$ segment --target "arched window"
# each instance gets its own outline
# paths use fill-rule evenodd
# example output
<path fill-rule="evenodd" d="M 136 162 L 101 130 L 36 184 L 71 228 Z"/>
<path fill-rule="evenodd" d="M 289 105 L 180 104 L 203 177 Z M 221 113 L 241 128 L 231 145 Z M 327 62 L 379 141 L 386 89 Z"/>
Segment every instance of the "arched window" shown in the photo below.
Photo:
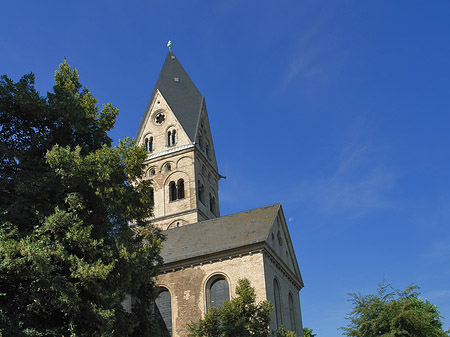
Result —
<path fill-rule="evenodd" d="M 150 201 L 153 206 L 154 204 L 154 190 L 152 186 L 150 189 Z"/>
<path fill-rule="evenodd" d="M 174 146 L 177 142 L 177 138 L 176 131 L 174 128 L 173 130 L 169 130 L 167 136 L 168 134 L 168 146 Z"/>
<path fill-rule="evenodd" d="M 144 146 L 147 152 L 152 152 L 153 150 L 153 138 L 151 135 L 150 137 L 146 137 L 144 141 Z"/>
<path fill-rule="evenodd" d="M 146 137 L 144 142 L 146 151 L 148 152 L 152 152 L 153 150 L 153 138 L 151 135 L 150 137 Z"/>
<path fill-rule="evenodd" d="M 171 143 L 171 136 L 172 132 L 170 131 L 169 130 L 167 136 L 168 134 L 168 141 L 167 142 L 168 146 L 169 146 L 173 145 Z"/>
<path fill-rule="evenodd" d="M 205 203 L 204 196 L 204 185 L 199 182 L 201 181 L 198 181 L 198 198 L 203 204 Z"/>
<path fill-rule="evenodd" d="M 172 133 L 172 145 L 175 145 L 177 143 L 176 130 L 173 130 Z"/>
<path fill-rule="evenodd" d="M 291 331 L 296 331 L 295 311 L 294 308 L 294 307 L 292 295 L 293 294 L 289 293 L 288 298 L 289 307 L 290 319 L 290 325 Z"/>
<path fill-rule="evenodd" d="M 165 172 L 167 172 L 171 171 L 171 165 L 170 164 L 166 164 L 165 168 Z"/>
<path fill-rule="evenodd" d="M 156 172 L 154 168 L 151 168 L 149 171 L 149 177 L 155 176 Z"/>
<path fill-rule="evenodd" d="M 282 324 L 282 319 L 281 304 L 280 291 L 278 282 L 275 278 L 274 281 L 274 301 L 276 321 L 276 328 L 279 328 Z"/>
<path fill-rule="evenodd" d="M 210 192 L 209 196 L 210 200 L 210 210 L 215 216 L 216 205 L 215 196 L 212 196 Z"/>
<path fill-rule="evenodd" d="M 172 323 L 171 300 L 171 296 L 168 290 L 164 288 L 162 288 L 157 297 L 155 301 L 155 311 L 157 318 L 158 323 L 160 327 L 162 334 L 172 336 Z"/>
<path fill-rule="evenodd" d="M 170 201 L 174 201 L 177 200 L 177 195 L 176 186 L 175 182 L 171 181 L 169 184 L 169 199 Z"/>
<path fill-rule="evenodd" d="M 202 135 L 200 134 L 198 138 L 199 146 L 202 151 L 204 150 L 204 144 Z"/>
<path fill-rule="evenodd" d="M 206 292 L 207 302 L 207 308 L 217 307 L 223 305 L 224 302 L 229 300 L 230 297 L 229 292 L 229 286 L 227 280 L 222 275 L 218 275 L 208 280 Z"/>
<path fill-rule="evenodd" d="M 185 197 L 184 186 L 184 181 L 183 179 L 179 179 L 177 183 L 177 195 L 178 199 L 183 199 Z"/>

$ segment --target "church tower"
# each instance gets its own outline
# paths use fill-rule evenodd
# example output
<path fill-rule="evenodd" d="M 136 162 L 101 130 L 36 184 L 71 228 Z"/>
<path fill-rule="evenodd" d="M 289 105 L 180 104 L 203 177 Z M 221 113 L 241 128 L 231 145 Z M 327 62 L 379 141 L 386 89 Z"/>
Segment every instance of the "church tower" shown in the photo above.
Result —
<path fill-rule="evenodd" d="M 154 207 L 152 220 L 153 224 L 163 230 L 174 228 L 218 217 L 220 216 L 218 193 L 218 182 L 220 178 L 218 171 L 208 116 L 204 98 L 183 68 L 173 52 L 169 51 L 137 131 L 136 138 L 136 143 L 145 147 L 147 154 L 145 162 L 146 169 L 143 179 L 152 179 Z"/>

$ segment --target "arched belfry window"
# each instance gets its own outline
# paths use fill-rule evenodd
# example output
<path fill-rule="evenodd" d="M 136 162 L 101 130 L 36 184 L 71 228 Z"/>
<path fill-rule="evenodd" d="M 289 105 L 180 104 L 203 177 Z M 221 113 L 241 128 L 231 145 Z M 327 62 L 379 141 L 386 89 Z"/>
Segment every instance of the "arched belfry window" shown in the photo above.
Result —
<path fill-rule="evenodd" d="M 157 320 L 163 336 L 172 336 L 172 321 L 171 300 L 171 296 L 169 291 L 162 287 L 155 301 L 155 312 Z"/>
<path fill-rule="evenodd" d="M 152 186 L 150 189 L 150 201 L 153 206 L 154 204 L 154 190 Z"/>
<path fill-rule="evenodd" d="M 223 275 L 216 275 L 209 280 L 207 284 L 206 290 L 207 306 L 208 310 L 213 307 L 222 306 L 224 302 L 229 300 L 230 298 L 228 281 L 226 279 Z"/>
<path fill-rule="evenodd" d="M 185 198 L 185 193 L 184 180 L 180 178 L 176 184 L 173 180 L 169 184 L 169 201 L 174 201 Z"/>
<path fill-rule="evenodd" d="M 177 134 L 175 129 L 173 129 L 168 131 L 167 136 L 168 146 L 172 146 L 176 145 L 177 141 Z"/>
<path fill-rule="evenodd" d="M 184 181 L 183 179 L 179 179 L 177 183 L 177 195 L 178 199 L 184 199 L 185 195 L 184 186 Z"/>
<path fill-rule="evenodd" d="M 151 136 L 147 137 L 146 137 L 144 141 L 144 145 L 147 152 L 152 152 L 153 150 L 153 137 Z"/>
<path fill-rule="evenodd" d="M 171 181 L 169 184 L 169 199 L 170 201 L 174 201 L 177 200 L 177 195 L 176 186 L 175 182 Z"/>
<path fill-rule="evenodd" d="M 276 328 L 278 328 L 282 325 L 282 321 L 281 302 L 280 291 L 278 282 L 275 278 L 274 281 L 274 302 L 276 321 Z"/>
<path fill-rule="evenodd" d="M 294 308 L 293 298 L 291 293 L 289 293 L 288 298 L 289 307 L 290 319 L 290 325 L 291 331 L 296 331 L 295 311 Z"/>
<path fill-rule="evenodd" d="M 215 213 L 216 207 L 216 203 L 215 196 L 210 193 L 209 193 L 210 209 L 210 210 L 214 215 Z"/>
<path fill-rule="evenodd" d="M 198 199 L 204 204 L 205 204 L 204 187 L 204 186 L 199 180 L 198 183 Z"/>

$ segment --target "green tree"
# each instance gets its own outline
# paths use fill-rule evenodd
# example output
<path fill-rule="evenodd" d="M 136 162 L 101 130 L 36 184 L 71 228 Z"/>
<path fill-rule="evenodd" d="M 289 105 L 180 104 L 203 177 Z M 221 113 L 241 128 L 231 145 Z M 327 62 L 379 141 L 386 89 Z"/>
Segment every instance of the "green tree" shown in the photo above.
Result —
<path fill-rule="evenodd" d="M 350 294 L 353 307 L 352 311 L 347 318 L 351 321 L 348 326 L 342 328 L 346 336 L 361 337 L 370 337 L 374 336 L 399 337 L 407 336 L 416 337 L 444 337 L 448 336 L 449 332 L 444 332 L 440 314 L 436 306 L 432 304 L 427 300 L 420 299 L 417 286 L 408 286 L 405 291 L 401 291 L 383 283 L 378 288 L 377 294 L 373 295 Z"/>
<path fill-rule="evenodd" d="M 146 151 L 127 139 L 112 147 L 107 132 L 113 127 L 118 110 L 109 103 L 99 110 L 96 99 L 80 84 L 77 72 L 64 61 L 55 73 L 54 92 L 42 97 L 34 88 L 34 74 L 25 75 L 17 84 L 4 75 L 0 81 L 0 304 L 0 335 L 15 336 L 156 336 L 152 302 L 155 296 L 155 288 L 152 280 L 162 262 L 159 255 L 162 237 L 160 232 L 152 228 L 147 221 L 152 206 L 149 181 L 140 181 Z M 127 294 L 139 298 L 131 313 L 124 310 L 122 304 Z"/>
<path fill-rule="evenodd" d="M 190 337 L 268 337 L 272 335 L 269 328 L 270 320 L 270 315 L 273 309 L 272 304 L 268 301 L 263 301 L 257 304 L 255 290 L 251 287 L 250 282 L 246 279 L 240 279 L 236 287 L 236 297 L 226 302 L 222 306 L 211 308 L 208 314 L 198 322 L 192 322 L 188 327 Z M 296 337 L 295 333 L 287 331 L 282 327 L 273 333 L 273 337 Z"/>
<path fill-rule="evenodd" d="M 306 337 L 313 337 L 317 336 L 317 335 L 313 333 L 313 329 L 309 329 L 305 327 L 303 329 L 303 336 Z"/>

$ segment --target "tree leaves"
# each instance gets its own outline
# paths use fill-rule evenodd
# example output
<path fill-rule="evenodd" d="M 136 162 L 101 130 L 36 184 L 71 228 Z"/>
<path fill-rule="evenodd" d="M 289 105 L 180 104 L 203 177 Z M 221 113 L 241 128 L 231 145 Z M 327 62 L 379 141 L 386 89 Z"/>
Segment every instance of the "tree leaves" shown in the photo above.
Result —
<path fill-rule="evenodd" d="M 5 76 L 0 79 L 0 142 L 2 151 L 0 155 L 0 290 L 0 335 L 21 336 L 154 336 L 154 326 L 151 311 L 154 295 L 154 279 L 162 262 L 159 255 L 162 239 L 161 233 L 150 225 L 147 220 L 152 208 L 149 182 L 139 183 L 146 151 L 127 138 L 114 148 L 106 132 L 113 127 L 118 110 L 110 104 L 104 105 L 100 113 L 95 96 L 80 84 L 78 73 L 64 60 L 55 74 L 54 92 L 41 98 L 34 87 L 34 74 L 26 75 L 16 84 Z M 139 296 L 139 303 L 131 313 L 125 312 L 121 304 L 127 294 Z"/>
<path fill-rule="evenodd" d="M 429 301 L 420 299 L 417 291 L 418 287 L 413 285 L 408 287 L 403 291 L 392 288 L 389 284 L 382 283 L 378 289 L 377 294 L 373 295 L 350 294 L 353 307 L 352 311 L 347 318 L 351 321 L 348 326 L 342 328 L 346 336 L 363 337 L 379 336 L 392 337 L 396 336 L 427 337 L 443 337 L 448 336 L 448 332 L 443 332 L 441 318 L 436 306 L 432 305 Z"/>

